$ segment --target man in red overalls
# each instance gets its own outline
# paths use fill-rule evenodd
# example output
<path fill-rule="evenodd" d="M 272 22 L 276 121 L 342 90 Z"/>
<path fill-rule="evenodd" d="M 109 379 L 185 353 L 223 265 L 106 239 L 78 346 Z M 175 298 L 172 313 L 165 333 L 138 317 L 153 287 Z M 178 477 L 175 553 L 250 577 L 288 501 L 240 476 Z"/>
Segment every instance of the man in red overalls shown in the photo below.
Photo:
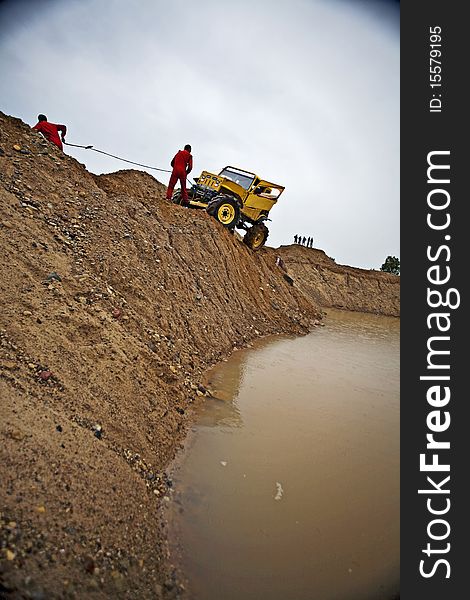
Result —
<path fill-rule="evenodd" d="M 41 113 L 38 117 L 38 123 L 32 128 L 42 133 L 47 140 L 53 143 L 63 150 L 62 142 L 65 142 L 66 129 L 66 125 L 58 125 L 48 122 L 46 116 Z M 61 140 L 58 133 L 60 130 L 62 141 Z"/>
<path fill-rule="evenodd" d="M 171 165 L 173 168 L 167 190 L 166 199 L 171 200 L 174 188 L 178 180 L 180 181 L 182 194 L 182 205 L 188 205 L 188 193 L 186 187 L 186 177 L 191 172 L 193 164 L 192 162 L 191 147 L 190 145 L 185 145 L 184 150 L 179 150 L 172 160 Z"/>

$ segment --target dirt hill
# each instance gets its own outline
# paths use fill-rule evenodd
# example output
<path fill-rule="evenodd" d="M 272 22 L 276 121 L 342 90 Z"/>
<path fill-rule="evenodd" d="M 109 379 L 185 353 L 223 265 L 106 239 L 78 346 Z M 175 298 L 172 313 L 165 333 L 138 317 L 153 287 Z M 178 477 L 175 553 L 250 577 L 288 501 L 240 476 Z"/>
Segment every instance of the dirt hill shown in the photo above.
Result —
<path fill-rule="evenodd" d="M 361 279 L 354 269 L 316 262 L 318 252 L 298 247 L 266 248 L 255 254 L 204 212 L 174 206 L 164 199 L 166 187 L 145 172 L 128 170 L 96 177 L 86 167 L 57 149 L 21 121 L 0 113 L 0 233 L 1 245 L 0 386 L 1 492 L 0 501 L 0 594 L 2 598 L 176 598 L 180 593 L 177 577 L 167 559 L 164 525 L 159 510 L 172 484 L 164 469 L 185 437 L 194 408 L 206 399 L 203 375 L 207 368 L 257 337 L 284 332 L 305 334 L 321 320 L 320 304 L 338 306 L 349 297 L 344 282 L 353 290 Z M 371 285 L 361 288 L 371 294 L 367 307 L 386 312 L 384 303 L 373 305 L 377 290 L 399 288 L 381 274 L 362 273 Z M 275 261 L 281 253 L 294 285 Z M 364 303 L 354 302 L 354 310 L 366 310 Z"/>
<path fill-rule="evenodd" d="M 334 260 L 326 255 L 323 250 L 306 248 L 298 245 L 282 246 L 276 251 L 282 258 L 290 274 L 304 293 L 320 306 L 400 317 L 400 278 L 395 275 L 373 270 L 367 270 L 336 264 Z"/>

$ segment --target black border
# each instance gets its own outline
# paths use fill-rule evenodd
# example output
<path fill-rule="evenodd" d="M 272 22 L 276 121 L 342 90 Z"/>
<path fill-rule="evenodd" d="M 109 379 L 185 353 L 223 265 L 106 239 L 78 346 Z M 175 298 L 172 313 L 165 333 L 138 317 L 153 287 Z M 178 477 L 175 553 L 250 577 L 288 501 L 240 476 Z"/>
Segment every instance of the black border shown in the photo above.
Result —
<path fill-rule="evenodd" d="M 465 3 L 452 0 L 406 0 L 401 3 L 400 98 L 401 110 L 401 310 L 401 599 L 406 600 L 461 599 L 469 597 L 466 580 L 470 572 L 467 556 L 467 537 L 468 523 L 465 512 L 470 509 L 466 463 L 469 456 L 470 432 L 468 414 L 469 396 L 465 388 L 465 371 L 470 369 L 467 365 L 466 332 L 470 330 L 465 315 L 468 282 L 464 266 L 468 255 L 465 212 L 468 196 L 464 183 L 469 169 L 466 164 L 468 152 L 464 146 L 468 127 L 469 100 L 464 91 L 469 69 L 466 59 L 469 55 L 469 20 L 464 17 Z M 451 526 L 449 554 L 440 556 L 449 560 L 451 567 L 450 579 L 445 578 L 446 569 L 440 566 L 433 577 L 426 579 L 419 574 L 419 561 L 427 557 L 421 552 L 428 540 L 426 529 L 431 518 L 427 511 L 425 498 L 417 493 L 427 478 L 419 469 L 419 455 L 425 451 L 427 427 L 426 418 L 430 408 L 426 400 L 426 391 L 429 384 L 418 379 L 426 370 L 428 328 L 425 320 L 430 310 L 427 305 L 427 270 L 430 264 L 426 256 L 426 246 L 440 244 L 444 233 L 431 231 L 426 224 L 428 184 L 426 175 L 428 151 L 450 149 L 450 164 L 451 224 L 449 229 L 451 257 L 448 263 L 452 272 L 450 286 L 458 289 L 461 297 L 460 307 L 451 311 L 450 348 L 451 399 L 448 406 L 451 416 L 451 425 L 446 434 L 451 443 L 451 450 L 447 451 L 451 466 L 450 494 L 451 508 L 446 516 Z M 433 92 L 429 85 L 429 30 L 430 26 L 440 26 L 442 30 L 442 113 L 429 113 L 429 102 Z"/>

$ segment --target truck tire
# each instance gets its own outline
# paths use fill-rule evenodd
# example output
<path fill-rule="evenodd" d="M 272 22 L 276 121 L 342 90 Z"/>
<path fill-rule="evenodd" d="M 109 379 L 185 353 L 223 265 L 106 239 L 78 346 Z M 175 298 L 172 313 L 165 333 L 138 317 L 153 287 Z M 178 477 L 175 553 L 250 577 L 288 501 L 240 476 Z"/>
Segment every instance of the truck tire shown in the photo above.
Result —
<path fill-rule="evenodd" d="M 211 215 L 225 227 L 231 230 L 235 228 L 240 218 L 240 209 L 236 200 L 229 196 L 217 196 L 210 201 L 206 209 L 207 212 Z"/>
<path fill-rule="evenodd" d="M 171 200 L 173 204 L 181 205 L 185 206 L 184 205 L 182 201 L 182 193 L 181 189 L 177 189 L 174 193 Z M 188 192 L 188 199 L 189 201 L 192 197 L 191 189 L 189 189 Z"/>
<path fill-rule="evenodd" d="M 246 245 L 253 250 L 257 250 L 263 246 L 268 238 L 269 232 L 268 228 L 262 223 L 255 223 L 246 233 L 243 240 Z"/>

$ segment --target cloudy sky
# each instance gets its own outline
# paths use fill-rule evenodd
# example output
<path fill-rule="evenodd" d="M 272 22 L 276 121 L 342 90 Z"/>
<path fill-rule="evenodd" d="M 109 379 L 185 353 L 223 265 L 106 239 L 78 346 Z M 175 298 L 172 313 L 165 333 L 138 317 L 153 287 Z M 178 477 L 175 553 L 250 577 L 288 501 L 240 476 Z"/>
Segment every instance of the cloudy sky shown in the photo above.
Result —
<path fill-rule="evenodd" d="M 314 237 L 315 244 L 339 263 L 366 268 L 379 268 L 388 255 L 400 256 L 399 241 L 399 3 L 389 0 L 242 0 L 235 2 L 216 0 L 0 0 L 0 72 L 2 83 L 0 110 L 35 125 L 38 112 L 46 114 L 50 121 L 68 125 L 68 142 L 93 145 L 102 150 L 141 163 L 166 168 L 175 152 L 189 142 L 193 148 L 195 177 L 204 169 L 216 172 L 228 164 L 250 170 L 287 188 L 271 212 L 269 246 L 291 243 L 295 233 Z M 95 173 L 112 172 L 129 165 L 87 150 L 65 149 Z M 161 181 L 167 184 L 168 174 L 149 171 Z"/>

